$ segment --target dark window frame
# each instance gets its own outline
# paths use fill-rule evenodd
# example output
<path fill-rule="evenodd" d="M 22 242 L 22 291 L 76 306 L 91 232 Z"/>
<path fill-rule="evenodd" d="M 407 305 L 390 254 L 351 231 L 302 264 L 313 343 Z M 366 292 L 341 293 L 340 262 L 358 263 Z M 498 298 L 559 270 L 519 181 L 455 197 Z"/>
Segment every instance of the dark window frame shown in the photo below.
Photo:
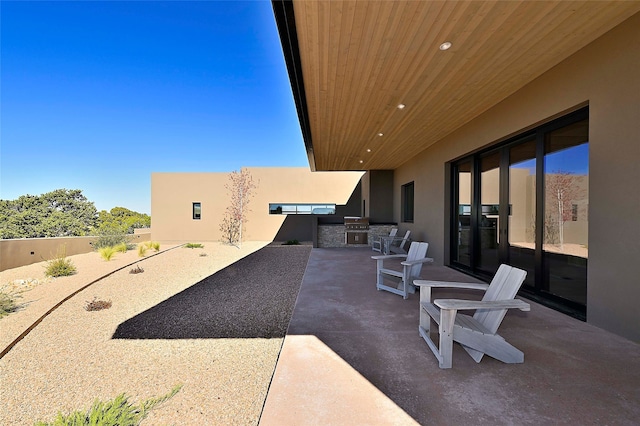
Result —
<path fill-rule="evenodd" d="M 411 181 L 401 186 L 401 214 L 402 222 L 407 223 L 414 223 L 415 196 L 415 181 Z"/>
<path fill-rule="evenodd" d="M 201 202 L 193 202 L 192 205 L 192 216 L 193 220 L 201 220 L 201 211 L 202 209 Z M 197 207 L 199 211 L 197 213 L 196 211 L 196 207 Z"/>
<path fill-rule="evenodd" d="M 506 153 L 509 148 L 520 144 L 531 137 L 535 137 L 536 149 L 536 188 L 540 188 L 536 193 L 536 241 L 544 241 L 544 225 L 543 221 L 545 216 L 544 179 L 545 136 L 556 130 L 590 118 L 589 107 L 586 106 L 543 124 L 503 141 L 497 142 L 486 147 L 470 152 L 447 163 L 446 167 L 450 175 L 448 179 L 449 183 L 446 190 L 449 195 L 448 210 L 450 215 L 456 211 L 456 205 L 458 184 L 455 173 L 458 167 L 467 162 L 472 162 L 472 211 L 472 220 L 477 217 L 481 208 L 479 197 L 480 191 L 480 183 L 478 179 L 480 159 L 492 151 L 501 150 Z M 546 287 L 545 274 L 548 269 L 543 258 L 542 245 L 538 244 L 535 249 L 535 270 L 533 286 L 523 285 L 520 292 L 535 301 L 583 321 L 586 319 L 586 305 L 545 291 Z M 470 265 L 466 265 L 456 260 L 457 252 L 457 247 L 455 243 L 457 236 L 457 228 L 455 222 L 449 221 L 448 230 L 450 237 L 448 251 L 449 260 L 448 265 L 469 275 L 485 280 L 490 280 L 492 276 L 480 270 L 476 257 L 479 251 L 477 235 L 473 235 L 477 230 L 477 225 L 472 223 Z M 504 212 L 505 217 L 501 222 L 505 224 L 510 213 L 510 206 Z M 508 193 L 500 197 L 508 200 Z M 507 185 L 503 185 L 503 191 L 508 191 Z"/>
<path fill-rule="evenodd" d="M 316 215 L 327 216 L 336 214 L 336 204 L 332 203 L 269 203 L 269 215 Z"/>

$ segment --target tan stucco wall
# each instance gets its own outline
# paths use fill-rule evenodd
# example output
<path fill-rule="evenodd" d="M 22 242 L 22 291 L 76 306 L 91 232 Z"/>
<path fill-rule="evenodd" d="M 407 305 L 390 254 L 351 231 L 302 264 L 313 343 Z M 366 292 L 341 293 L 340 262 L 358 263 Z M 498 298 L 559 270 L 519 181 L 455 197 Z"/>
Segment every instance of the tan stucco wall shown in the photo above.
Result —
<path fill-rule="evenodd" d="M 640 296 L 640 281 L 635 265 L 640 255 L 640 192 L 637 187 L 640 180 L 640 121 L 640 14 L 637 14 L 544 74 L 505 100 L 411 160 L 395 171 L 395 189 L 410 181 L 415 181 L 415 218 L 413 224 L 402 224 L 412 229 L 415 237 L 430 242 L 429 254 L 439 263 L 444 263 L 447 232 L 445 225 L 445 163 L 482 147 L 502 140 L 588 104 L 590 109 L 589 134 L 590 145 L 589 194 L 589 255 L 587 321 L 636 341 L 640 341 L 640 313 L 636 306 Z M 400 220 L 400 195 L 396 190 L 394 218 Z"/>
<path fill-rule="evenodd" d="M 59 249 L 63 247 L 67 256 L 91 252 L 93 248 L 90 243 L 97 238 L 89 235 L 85 237 L 38 238 L 0 240 L 0 271 L 49 260 L 55 256 Z M 132 235 L 132 242 L 136 243 L 145 241 L 149 241 L 150 237 L 148 230 L 141 230 Z"/>
<path fill-rule="evenodd" d="M 161 241 L 217 241 L 221 238 L 219 227 L 229 200 L 225 186 L 228 182 L 228 173 L 152 173 L 152 203 L 153 239 Z M 260 168 L 247 168 L 258 185 L 254 197 L 250 200 L 248 219 L 243 240 L 272 241 L 285 220 L 286 215 L 269 215 L 269 203 L 325 203 L 346 204 L 351 194 L 362 176 L 362 172 L 312 172 L 307 168 Z M 202 219 L 192 220 L 192 202 L 202 202 Z"/>

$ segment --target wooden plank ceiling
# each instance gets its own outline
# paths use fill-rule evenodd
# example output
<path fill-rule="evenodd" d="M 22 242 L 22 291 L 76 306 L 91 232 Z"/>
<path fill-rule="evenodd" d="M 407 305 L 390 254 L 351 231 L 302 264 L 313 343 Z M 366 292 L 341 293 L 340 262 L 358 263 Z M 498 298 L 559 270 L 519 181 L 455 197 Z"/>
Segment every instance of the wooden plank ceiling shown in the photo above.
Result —
<path fill-rule="evenodd" d="M 294 12 L 311 133 L 313 169 L 318 170 L 355 170 L 394 169 L 431 145 L 513 93 L 563 60 L 640 10 L 640 1 L 320 1 L 293 0 Z M 441 51 L 438 46 L 447 41 L 453 44 L 449 50 Z M 398 104 L 406 104 L 404 109 L 397 109 Z"/>

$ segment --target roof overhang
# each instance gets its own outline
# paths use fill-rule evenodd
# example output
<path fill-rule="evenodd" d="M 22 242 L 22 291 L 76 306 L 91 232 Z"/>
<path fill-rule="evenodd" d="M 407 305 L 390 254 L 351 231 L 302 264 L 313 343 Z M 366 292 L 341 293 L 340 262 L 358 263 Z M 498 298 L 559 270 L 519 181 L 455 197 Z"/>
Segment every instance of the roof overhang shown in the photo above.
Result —
<path fill-rule="evenodd" d="M 492 107 L 640 10 L 640 1 L 352 1 L 271 0 L 273 7 L 311 170 L 357 170 L 394 169 Z M 444 41 L 452 44 L 448 50 L 439 49 Z"/>

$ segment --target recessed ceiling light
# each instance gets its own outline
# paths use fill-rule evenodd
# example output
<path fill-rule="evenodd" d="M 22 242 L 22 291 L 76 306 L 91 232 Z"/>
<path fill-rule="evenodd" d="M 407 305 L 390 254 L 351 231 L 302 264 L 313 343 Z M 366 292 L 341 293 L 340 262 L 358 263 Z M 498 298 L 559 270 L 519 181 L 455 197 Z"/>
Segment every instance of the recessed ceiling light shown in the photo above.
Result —
<path fill-rule="evenodd" d="M 439 47 L 439 49 L 443 51 L 447 50 L 452 47 L 452 43 L 450 42 L 443 42 Z"/>
<path fill-rule="evenodd" d="M 379 137 L 383 136 L 384 134 L 381 132 L 377 134 Z"/>
<path fill-rule="evenodd" d="M 362 164 L 363 162 L 363 160 L 359 160 L 359 163 Z"/>
<path fill-rule="evenodd" d="M 371 152 L 371 149 L 369 149 L 365 150 L 369 153 Z"/>
<path fill-rule="evenodd" d="M 399 109 L 404 109 L 406 105 L 401 103 L 402 104 L 400 104 L 396 107 Z"/>

